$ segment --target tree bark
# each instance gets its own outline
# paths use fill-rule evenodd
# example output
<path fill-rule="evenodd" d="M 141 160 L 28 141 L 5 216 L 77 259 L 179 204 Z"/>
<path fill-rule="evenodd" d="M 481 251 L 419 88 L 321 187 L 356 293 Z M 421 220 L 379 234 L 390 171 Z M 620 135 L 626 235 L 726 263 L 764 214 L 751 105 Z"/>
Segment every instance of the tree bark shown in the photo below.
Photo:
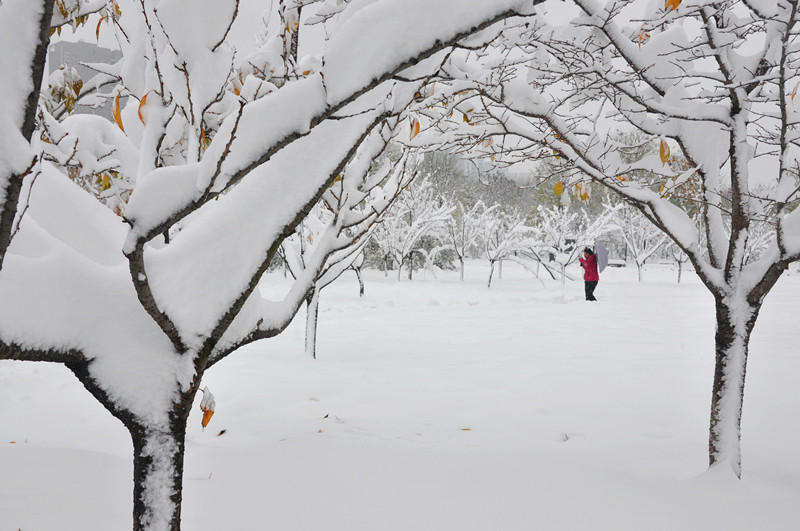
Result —
<path fill-rule="evenodd" d="M 716 360 L 712 393 L 709 438 L 709 466 L 728 462 L 738 477 L 741 477 L 741 453 L 740 442 L 742 409 L 749 341 L 760 307 L 751 305 L 744 297 L 732 300 L 716 294 L 716 317 L 717 323 L 715 338 Z"/>
<path fill-rule="evenodd" d="M 490 272 L 487 285 L 487 288 L 491 288 L 491 285 L 495 267 L 495 263 L 494 261 L 490 261 Z"/>
<path fill-rule="evenodd" d="M 365 293 L 365 288 L 362 274 L 360 268 L 353 268 L 354 271 L 357 277 L 357 278 L 359 285 L 359 297 L 363 297 Z"/>
<path fill-rule="evenodd" d="M 311 293 L 306 298 L 307 313 L 305 339 L 305 350 L 312 358 L 316 359 L 316 342 L 319 302 L 319 290 L 315 287 Z"/>
<path fill-rule="evenodd" d="M 178 398 L 166 416 L 167 420 L 159 425 L 143 422 L 127 410 L 119 407 L 98 384 L 89 371 L 90 362 L 80 359 L 64 363 L 92 395 L 116 418 L 121 421 L 131 435 L 134 453 L 133 490 L 133 531 L 180 531 L 180 527 L 186 424 L 202 375 L 197 376 L 188 391 L 175 390 Z"/>
<path fill-rule="evenodd" d="M 134 453 L 134 462 L 133 531 L 180 531 L 186 423 L 186 418 L 181 415 L 171 418 L 169 425 L 160 429 L 140 427 L 131 431 Z"/>
<path fill-rule="evenodd" d="M 459 256 L 460 268 L 460 281 L 462 282 L 464 281 L 465 267 L 464 261 L 463 257 Z"/>

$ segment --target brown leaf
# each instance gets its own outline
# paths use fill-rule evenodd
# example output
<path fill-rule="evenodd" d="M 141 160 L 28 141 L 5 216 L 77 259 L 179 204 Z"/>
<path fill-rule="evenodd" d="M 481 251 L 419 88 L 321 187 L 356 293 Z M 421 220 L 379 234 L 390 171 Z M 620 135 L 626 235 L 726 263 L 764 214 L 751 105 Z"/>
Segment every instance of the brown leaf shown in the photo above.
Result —
<path fill-rule="evenodd" d="M 106 19 L 108 17 L 104 16 L 100 18 L 96 27 L 96 38 L 99 43 L 99 36 L 101 25 Z"/>

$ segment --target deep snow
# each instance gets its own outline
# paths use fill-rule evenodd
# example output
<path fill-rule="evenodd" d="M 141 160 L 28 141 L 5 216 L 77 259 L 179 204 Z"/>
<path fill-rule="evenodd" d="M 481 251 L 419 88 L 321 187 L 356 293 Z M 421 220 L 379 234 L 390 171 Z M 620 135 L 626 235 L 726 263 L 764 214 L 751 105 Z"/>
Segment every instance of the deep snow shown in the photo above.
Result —
<path fill-rule="evenodd" d="M 471 261 L 462 285 L 456 272 L 417 274 L 412 282 L 367 270 L 365 298 L 359 298 L 356 280 L 350 273 L 322 292 L 316 362 L 303 356 L 303 313 L 280 337 L 245 348 L 214 367 L 202 382 L 214 393 L 218 409 L 207 429 L 201 431 L 199 406 L 192 413 L 187 441 L 183 520 L 184 530 L 513 530 L 548 529 L 571 530 L 795 530 L 800 520 L 800 418 L 797 307 L 800 273 L 785 275 L 767 299 L 751 341 L 743 421 L 743 481 L 736 481 L 727 470 L 707 472 L 707 435 L 713 360 L 713 300 L 694 275 L 685 273 L 682 284 L 675 284 L 676 272 L 665 266 L 648 267 L 644 284 L 636 283 L 636 268 L 606 269 L 596 293 L 601 302 L 584 303 L 582 282 L 542 283 L 512 264 L 504 264 L 504 277 L 486 288 L 487 265 Z M 131 528 L 131 445 L 124 428 L 97 404 L 66 369 L 57 365 L 0 361 L 0 529 L 100 531 Z M 283 284 L 281 274 L 272 274 L 264 289 Z"/>

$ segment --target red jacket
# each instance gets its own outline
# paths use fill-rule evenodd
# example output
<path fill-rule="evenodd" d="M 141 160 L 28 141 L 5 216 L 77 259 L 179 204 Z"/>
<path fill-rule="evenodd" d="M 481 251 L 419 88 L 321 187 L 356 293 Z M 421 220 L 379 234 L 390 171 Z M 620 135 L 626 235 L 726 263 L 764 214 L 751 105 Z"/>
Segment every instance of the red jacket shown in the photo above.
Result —
<path fill-rule="evenodd" d="M 587 258 L 588 259 L 579 258 L 580 264 L 584 269 L 584 281 L 599 281 L 599 275 L 597 265 L 597 257 L 594 253 Z"/>

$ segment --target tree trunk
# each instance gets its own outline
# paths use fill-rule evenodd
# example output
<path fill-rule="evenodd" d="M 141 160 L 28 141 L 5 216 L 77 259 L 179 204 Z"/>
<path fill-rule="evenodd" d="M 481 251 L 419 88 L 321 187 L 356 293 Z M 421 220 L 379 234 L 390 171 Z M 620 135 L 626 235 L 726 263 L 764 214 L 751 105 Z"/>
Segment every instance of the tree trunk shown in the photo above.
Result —
<path fill-rule="evenodd" d="M 409 280 L 413 280 L 413 251 L 408 254 L 408 278 Z"/>
<path fill-rule="evenodd" d="M 353 268 L 354 271 L 357 277 L 359 285 L 359 297 L 363 297 L 365 293 L 365 288 L 362 275 L 361 270 L 360 268 Z"/>
<path fill-rule="evenodd" d="M 495 263 L 494 261 L 490 261 L 490 273 L 489 275 L 487 287 L 491 289 L 491 285 L 495 267 Z"/>
<path fill-rule="evenodd" d="M 180 527 L 186 424 L 187 411 L 176 415 L 171 415 L 169 426 L 163 428 L 143 427 L 129 428 L 133 440 L 134 456 L 134 466 L 133 531 L 179 531 Z"/>
<path fill-rule="evenodd" d="M 460 268 L 460 281 L 462 282 L 464 281 L 465 267 L 464 261 L 463 257 L 459 256 Z"/>
<path fill-rule="evenodd" d="M 119 407 L 97 383 L 91 375 L 88 361 L 77 361 L 64 364 L 70 369 L 89 392 L 116 418 L 121 421 L 131 435 L 133 446 L 133 531 L 180 531 L 180 526 L 186 423 L 203 374 L 197 376 L 188 391 L 175 390 L 179 398 L 172 406 L 172 410 L 164 413 L 165 420 L 157 424 L 153 422 L 143 422 L 128 411 Z"/>
<path fill-rule="evenodd" d="M 750 336 L 760 308 L 749 303 L 743 298 L 727 299 L 720 295 L 715 295 L 717 325 L 715 339 L 716 359 L 712 394 L 709 439 L 709 466 L 726 463 L 732 467 L 737 476 L 741 477 L 740 429 L 748 350 Z"/>
<path fill-rule="evenodd" d="M 315 287 L 312 292 L 306 299 L 307 311 L 305 342 L 305 350 L 312 358 L 316 359 L 316 342 L 319 302 L 319 290 Z"/>
<path fill-rule="evenodd" d="M 677 283 L 679 283 L 681 282 L 682 270 L 682 263 L 684 262 L 678 261 L 678 268 Z"/>
<path fill-rule="evenodd" d="M 643 263 L 639 263 L 638 260 L 636 263 L 637 267 L 638 281 L 641 282 L 643 281 Z"/>
<path fill-rule="evenodd" d="M 562 288 L 566 287 L 565 286 L 566 278 L 566 265 L 564 264 L 560 264 L 561 284 Z"/>
<path fill-rule="evenodd" d="M 498 274 L 498 280 L 502 280 L 503 262 L 502 258 L 500 261 L 499 259 Z"/>

